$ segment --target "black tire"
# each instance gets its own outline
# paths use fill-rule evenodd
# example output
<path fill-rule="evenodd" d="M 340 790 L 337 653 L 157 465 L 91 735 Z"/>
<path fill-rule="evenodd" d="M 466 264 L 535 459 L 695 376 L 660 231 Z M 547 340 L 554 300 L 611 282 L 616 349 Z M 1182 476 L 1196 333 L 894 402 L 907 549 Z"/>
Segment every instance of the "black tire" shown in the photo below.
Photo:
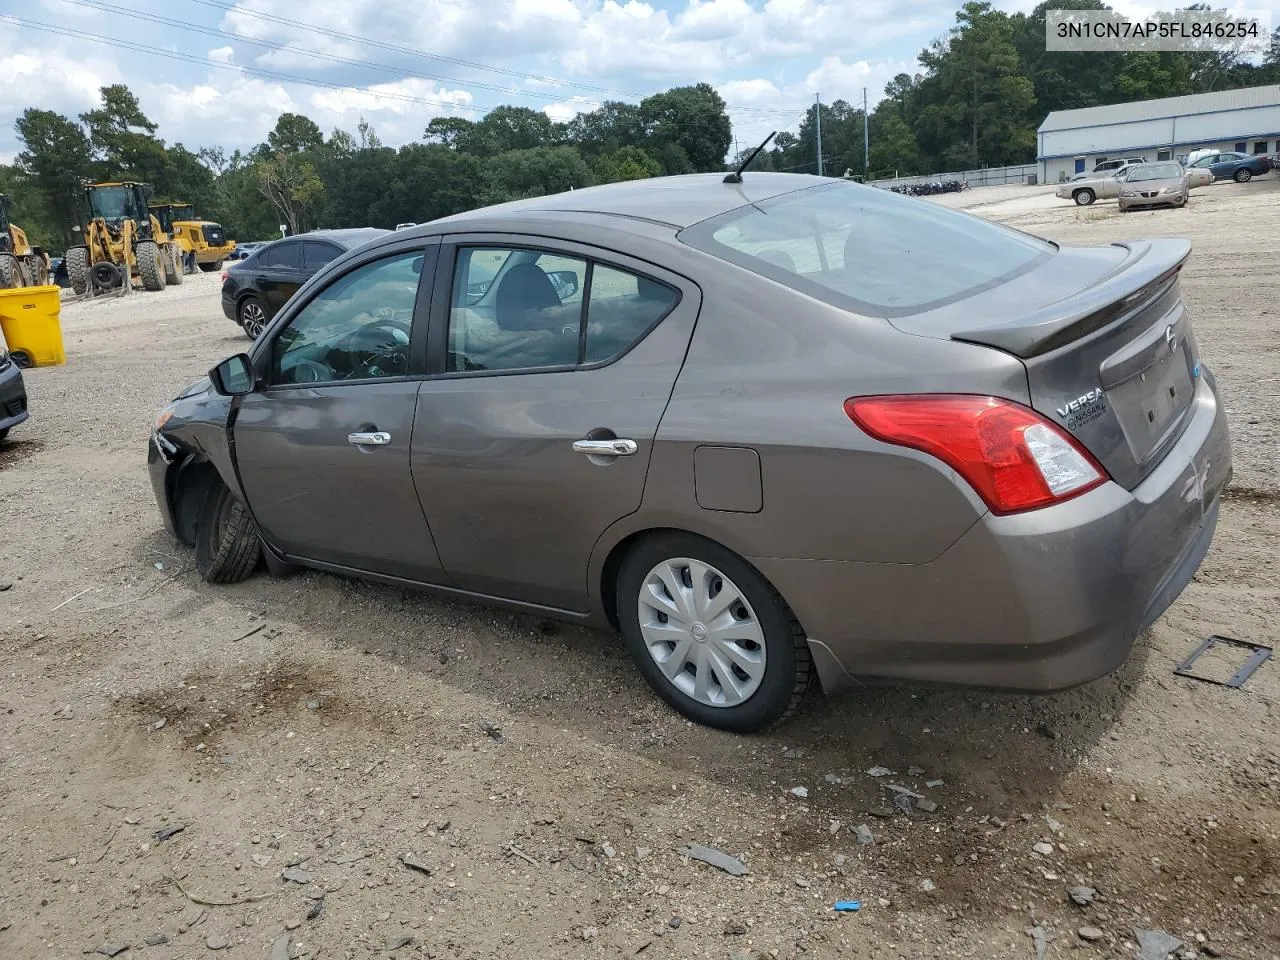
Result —
<path fill-rule="evenodd" d="M 261 556 L 258 527 L 241 501 L 219 480 L 211 484 L 198 516 L 195 543 L 196 569 L 206 582 L 224 584 L 241 582 L 249 577 L 257 566 Z"/>
<path fill-rule="evenodd" d="M 1233 175 L 1233 178 L 1236 182 L 1241 183 L 1247 182 L 1252 179 L 1253 174 L 1251 170 L 1245 166 L 1241 168 L 1237 169 Z"/>
<path fill-rule="evenodd" d="M 683 533 L 660 533 L 639 541 L 628 553 L 620 568 L 617 586 L 617 611 L 622 634 L 637 668 L 657 694 L 678 712 L 701 724 L 742 734 L 762 730 L 787 718 L 798 708 L 809 686 L 813 670 L 811 656 L 803 630 L 779 594 L 762 575 L 733 552 L 709 540 Z M 646 577 L 659 563 L 678 557 L 706 562 L 735 584 L 752 609 L 764 635 L 765 671 L 758 688 L 746 700 L 736 706 L 717 706 L 701 703 L 677 688 L 669 681 L 649 652 L 641 631 L 638 604 Z"/>
<path fill-rule="evenodd" d="M 4 442 L 7 438 L 9 434 L 11 428 L 4 428 L 0 430 L 0 443 Z"/>
<path fill-rule="evenodd" d="M 269 321 L 263 303 L 258 297 L 250 295 L 242 299 L 237 306 L 237 320 L 250 340 L 257 340 Z"/>
<path fill-rule="evenodd" d="M 166 283 L 164 266 L 162 260 L 162 253 L 158 245 L 153 241 L 142 241 L 137 244 L 136 252 L 139 275 L 146 291 L 157 292 L 164 289 Z"/>
<path fill-rule="evenodd" d="M 216 261 L 218 262 L 206 263 L 196 263 L 200 271 L 208 273 L 217 271 L 222 265 L 222 261 Z"/>
<path fill-rule="evenodd" d="M 10 254 L 0 254 L 0 289 L 9 289 L 23 285 L 23 276 L 17 258 Z"/>
<path fill-rule="evenodd" d="M 88 251 L 83 247 L 72 247 L 66 251 L 64 261 L 70 286 L 77 295 L 84 294 L 89 286 L 89 274 Z"/>
<path fill-rule="evenodd" d="M 1073 192 L 1073 199 L 1078 206 L 1087 206 L 1092 204 L 1096 198 L 1095 192 L 1089 188 L 1084 188 Z"/>
<path fill-rule="evenodd" d="M 168 245 L 162 252 L 162 258 L 165 274 L 166 285 L 180 285 L 183 281 L 183 272 L 180 249 L 175 245 Z"/>

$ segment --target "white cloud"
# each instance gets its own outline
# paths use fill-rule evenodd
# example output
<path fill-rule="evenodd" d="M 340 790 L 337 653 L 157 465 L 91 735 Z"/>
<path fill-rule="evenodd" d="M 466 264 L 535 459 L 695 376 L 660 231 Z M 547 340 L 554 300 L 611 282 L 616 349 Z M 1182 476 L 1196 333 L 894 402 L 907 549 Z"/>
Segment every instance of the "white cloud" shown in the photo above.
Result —
<path fill-rule="evenodd" d="M 563 123 L 569 121 L 579 114 L 590 111 L 596 108 L 596 102 L 580 97 L 575 97 L 570 99 L 549 104 L 543 106 L 542 111 L 554 121 Z"/>
<path fill-rule="evenodd" d="M 209 50 L 207 55 L 208 59 L 221 63 L 225 63 L 229 64 L 233 62 L 234 54 L 234 48 L 229 46 L 224 46 Z"/>

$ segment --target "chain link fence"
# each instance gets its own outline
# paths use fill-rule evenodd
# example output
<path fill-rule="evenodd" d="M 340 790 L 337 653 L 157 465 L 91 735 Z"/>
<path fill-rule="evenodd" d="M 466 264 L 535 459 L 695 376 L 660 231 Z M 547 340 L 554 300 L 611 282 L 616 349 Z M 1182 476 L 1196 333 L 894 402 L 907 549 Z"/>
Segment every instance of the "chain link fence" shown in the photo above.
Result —
<path fill-rule="evenodd" d="M 871 181 L 871 185 L 884 188 L 895 186 L 935 182 L 958 181 L 966 183 L 970 187 L 1016 184 L 1037 184 L 1038 167 L 1036 163 L 999 167 L 989 167 L 973 170 L 946 172 L 927 175 L 898 177 Z"/>

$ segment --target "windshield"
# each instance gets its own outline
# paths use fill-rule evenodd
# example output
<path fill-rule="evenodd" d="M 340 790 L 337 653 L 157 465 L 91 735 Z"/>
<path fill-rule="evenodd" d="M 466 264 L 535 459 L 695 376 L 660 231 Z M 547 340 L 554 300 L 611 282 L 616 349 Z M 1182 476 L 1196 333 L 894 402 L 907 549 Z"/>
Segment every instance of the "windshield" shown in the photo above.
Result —
<path fill-rule="evenodd" d="M 140 219 L 143 215 L 142 209 L 138 203 L 134 190 L 130 187 L 119 186 L 94 188 L 89 191 L 89 204 L 93 216 L 102 218 L 111 222 L 117 222 L 126 219 Z"/>
<path fill-rule="evenodd" d="M 680 234 L 681 241 L 831 304 L 867 314 L 890 317 L 922 312 L 998 285 L 1051 256 L 1056 248 L 1044 240 L 922 200 L 844 181 L 794 192 L 734 210 L 688 228 Z"/>
<path fill-rule="evenodd" d="M 1174 163 L 1160 163 L 1156 164 L 1137 166 L 1130 169 L 1127 175 L 1127 180 L 1131 182 L 1180 178 L 1184 171 L 1180 164 Z"/>

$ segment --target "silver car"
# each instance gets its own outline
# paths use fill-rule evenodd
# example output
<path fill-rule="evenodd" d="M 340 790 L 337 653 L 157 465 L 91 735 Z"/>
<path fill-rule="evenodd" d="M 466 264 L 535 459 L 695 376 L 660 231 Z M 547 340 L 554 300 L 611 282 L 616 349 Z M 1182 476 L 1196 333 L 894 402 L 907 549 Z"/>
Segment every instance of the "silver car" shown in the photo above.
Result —
<path fill-rule="evenodd" d="M 1121 212 L 1143 208 L 1167 205 L 1177 207 L 1183 207 L 1189 198 L 1190 187 L 1187 169 L 1177 162 L 1169 161 L 1130 168 L 1120 188 L 1118 199 L 1118 205 Z"/>
<path fill-rule="evenodd" d="M 380 237 L 326 265 L 279 312 L 248 352 L 225 360 L 160 413 L 150 440 L 150 472 L 162 516 L 210 582 L 240 581 L 263 562 L 275 572 L 297 565 L 443 592 L 620 632 L 645 679 L 675 708 L 696 721 L 737 731 L 757 730 L 790 714 L 816 679 L 828 693 L 851 687 L 855 677 L 884 677 L 1048 691 L 1083 683 L 1113 670 L 1193 576 L 1209 546 L 1232 465 L 1224 409 L 1197 347 L 1179 281 L 1190 247 L 1182 240 L 1149 240 L 1091 248 L 1062 247 L 938 205 L 849 182 L 788 174 L 746 173 L 738 183 L 713 174 L 620 183 L 474 211 Z"/>

